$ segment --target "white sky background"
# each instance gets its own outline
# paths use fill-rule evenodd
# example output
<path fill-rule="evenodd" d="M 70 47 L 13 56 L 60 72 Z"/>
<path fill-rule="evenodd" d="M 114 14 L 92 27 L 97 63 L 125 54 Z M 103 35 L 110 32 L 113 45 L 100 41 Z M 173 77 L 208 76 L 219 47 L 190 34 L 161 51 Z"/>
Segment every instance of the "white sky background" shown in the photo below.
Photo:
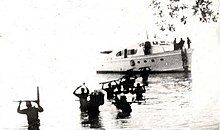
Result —
<path fill-rule="evenodd" d="M 94 67 L 97 54 L 101 49 L 105 49 L 119 47 L 146 41 L 146 30 L 151 36 L 151 31 L 156 32 L 151 24 L 152 17 L 150 17 L 150 12 L 147 8 L 147 0 L 141 0 L 137 1 L 131 0 L 43 0 L 21 0 L 17 1 L 11 0 L 0 0 L 0 58 L 1 62 L 0 67 L 0 100 L 2 109 L 7 109 L 3 106 L 11 104 L 13 100 L 25 98 L 32 98 L 38 85 L 44 93 L 48 92 L 48 96 L 52 98 L 54 95 L 50 94 L 51 88 L 55 91 L 63 87 L 67 87 L 72 88 L 72 86 L 82 83 L 83 81 L 92 80 L 95 73 Z M 188 25 L 191 30 L 192 41 L 192 45 L 195 50 L 193 56 L 193 84 L 194 102 L 206 105 L 212 100 L 218 101 L 220 89 L 220 69 L 219 52 L 220 24 L 212 24 L 211 27 L 198 24 L 193 21 Z M 16 111 L 16 107 L 7 111 L 11 110 Z"/>
<path fill-rule="evenodd" d="M 0 123 L 1 127 L 13 127 L 13 124 L 22 124 L 21 120 L 26 121 L 25 117 L 16 113 L 18 103 L 13 103 L 12 100 L 29 99 L 36 99 L 36 86 L 40 86 L 41 102 L 46 111 L 41 115 L 54 118 L 53 114 L 60 115 L 66 114 L 56 111 L 47 111 L 55 108 L 61 110 L 64 106 L 57 106 L 60 104 L 66 105 L 74 100 L 72 93 L 75 87 L 83 82 L 94 82 L 94 77 L 95 71 L 94 67 L 97 54 L 103 48 L 108 48 L 122 46 L 123 44 L 134 43 L 145 40 L 146 20 L 145 15 L 146 9 L 144 5 L 145 1 L 105 1 L 100 0 L 86 1 L 74 0 L 70 1 L 56 0 L 21 0 L 17 1 L 7 0 L 1 0 L 0 9 L 0 14 L 1 18 L 0 23 L 0 57 L 1 61 L 0 74 Z M 64 101 L 60 100 L 64 94 L 70 96 Z M 7 122 L 11 122 L 9 126 Z"/>
<path fill-rule="evenodd" d="M 61 87 L 69 83 L 68 85 L 78 82 L 80 83 L 91 77 L 91 73 L 95 73 L 94 67 L 97 53 L 103 48 L 109 48 L 121 46 L 130 43 L 132 44 L 146 40 L 146 7 L 145 9 L 146 1 L 141 1 L 137 2 L 133 1 L 100 1 L 102 0 L 86 1 L 81 0 L 75 1 L 51 0 L 44 1 L 28 0 L 12 1 L 8 0 L 6 1 L 2 0 L 0 6 L 1 19 L 0 23 L 1 33 L 0 44 L 1 72 L 1 85 L 5 88 L 10 88 L 17 89 L 35 87 L 38 85 L 41 86 L 53 87 L 57 86 Z M 59 86 L 57 82 L 62 82 Z"/>

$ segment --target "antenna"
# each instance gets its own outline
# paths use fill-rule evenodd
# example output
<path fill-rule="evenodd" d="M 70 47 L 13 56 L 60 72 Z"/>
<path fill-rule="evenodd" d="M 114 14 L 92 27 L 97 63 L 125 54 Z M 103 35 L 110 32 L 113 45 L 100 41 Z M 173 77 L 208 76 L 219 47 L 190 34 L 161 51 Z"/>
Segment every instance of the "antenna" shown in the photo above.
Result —
<path fill-rule="evenodd" d="M 147 29 L 146 31 L 147 41 L 149 39 Z"/>

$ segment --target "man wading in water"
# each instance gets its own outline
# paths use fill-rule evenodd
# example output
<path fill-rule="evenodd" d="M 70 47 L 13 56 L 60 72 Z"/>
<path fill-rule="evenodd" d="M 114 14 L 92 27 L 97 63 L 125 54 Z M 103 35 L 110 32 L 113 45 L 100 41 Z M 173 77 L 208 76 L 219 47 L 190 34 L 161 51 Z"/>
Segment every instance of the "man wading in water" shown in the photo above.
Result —
<path fill-rule="evenodd" d="M 73 93 L 73 94 L 79 98 L 80 102 L 80 110 L 83 112 L 85 112 L 87 108 L 88 103 L 87 98 L 89 95 L 89 90 L 85 85 L 85 83 L 83 83 L 83 86 L 81 86 L 77 87 Z M 76 92 L 80 87 L 81 89 L 81 93 L 76 93 Z M 86 87 L 86 91 L 85 93 L 85 89 Z"/>
<path fill-rule="evenodd" d="M 21 114 L 25 114 L 27 115 L 28 125 L 29 123 L 28 130 L 39 130 L 40 122 L 40 120 L 38 118 L 38 112 L 43 112 L 43 108 L 40 106 L 38 102 L 37 101 L 38 107 L 38 108 L 32 106 L 31 101 L 26 101 L 26 103 L 27 109 L 25 109 L 21 110 L 20 107 L 22 101 L 19 101 L 19 105 L 17 109 L 17 112 Z"/>

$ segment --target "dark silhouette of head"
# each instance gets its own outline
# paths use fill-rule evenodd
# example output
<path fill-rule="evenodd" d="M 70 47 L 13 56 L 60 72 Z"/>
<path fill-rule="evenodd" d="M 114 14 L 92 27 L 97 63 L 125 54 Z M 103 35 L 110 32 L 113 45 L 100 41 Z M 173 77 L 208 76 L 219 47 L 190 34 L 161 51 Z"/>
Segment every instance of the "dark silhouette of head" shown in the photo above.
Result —
<path fill-rule="evenodd" d="M 140 87 L 140 83 L 137 83 L 137 87 Z"/>
<path fill-rule="evenodd" d="M 126 96 L 121 96 L 120 100 L 124 102 L 126 102 L 126 98 L 127 100 Z"/>
<path fill-rule="evenodd" d="M 82 94 L 85 93 L 85 89 L 83 88 L 81 88 L 81 92 Z"/>
<path fill-rule="evenodd" d="M 30 101 L 26 101 L 26 105 L 28 108 L 32 106 L 31 102 Z"/>
<path fill-rule="evenodd" d="M 111 83 L 108 83 L 108 87 L 111 88 Z"/>
<path fill-rule="evenodd" d="M 182 37 L 181 40 L 182 41 L 183 41 Z"/>

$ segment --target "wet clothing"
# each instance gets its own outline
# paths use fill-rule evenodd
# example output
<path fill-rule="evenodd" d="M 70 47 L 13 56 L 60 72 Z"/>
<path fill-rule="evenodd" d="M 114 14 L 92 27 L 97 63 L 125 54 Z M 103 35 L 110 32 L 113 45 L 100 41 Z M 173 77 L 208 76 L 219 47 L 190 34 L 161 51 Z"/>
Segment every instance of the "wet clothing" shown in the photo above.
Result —
<path fill-rule="evenodd" d="M 115 103 L 114 104 L 118 109 L 122 110 L 123 113 L 131 113 L 132 111 L 130 104 L 131 103 L 128 103 L 126 99 L 122 100 L 121 98 L 120 101 L 116 95 L 115 99 Z"/>
<path fill-rule="evenodd" d="M 133 79 L 129 77 L 125 77 L 125 81 L 121 83 L 123 83 L 123 84 L 124 93 L 126 93 L 130 92 L 130 88 L 131 90 L 134 86 L 135 81 L 136 77 L 133 78 Z"/>
<path fill-rule="evenodd" d="M 99 107 L 100 105 L 96 103 L 92 102 L 90 103 L 89 103 L 87 108 L 88 112 L 88 117 L 89 115 L 90 120 L 97 116 L 99 113 Z"/>
<path fill-rule="evenodd" d="M 82 111 L 86 111 L 88 103 L 87 98 L 89 95 L 89 90 L 84 84 L 83 86 L 79 86 L 77 89 L 76 87 L 76 90 L 72 93 L 79 98 L 80 102 L 80 110 Z M 80 88 L 81 88 L 81 93 L 79 94 L 75 92 Z M 84 92 L 84 88 L 82 88 L 80 87 L 85 87 L 86 89 L 86 93 Z"/>
<path fill-rule="evenodd" d="M 142 82 L 144 86 L 148 86 L 148 79 L 151 69 L 146 70 L 146 68 L 144 68 L 140 75 L 142 78 Z"/>
<path fill-rule="evenodd" d="M 127 102 L 121 102 L 121 101 L 117 103 L 117 108 L 122 110 L 123 113 L 131 113 L 132 111 L 130 104 Z"/>
<path fill-rule="evenodd" d="M 90 94 L 90 99 L 87 104 L 86 111 L 86 112 L 88 116 L 88 120 L 83 121 L 82 123 L 85 124 L 90 124 L 90 127 L 93 128 L 98 128 L 100 127 L 99 116 L 99 106 L 104 104 L 104 94 L 100 91 L 96 91 L 96 90 Z"/>
<path fill-rule="evenodd" d="M 28 125 L 29 123 L 28 130 L 39 130 L 40 122 L 39 118 L 38 120 L 39 115 L 38 117 L 38 112 L 43 112 L 43 108 L 39 106 L 39 108 L 33 107 L 31 106 L 26 109 L 20 110 L 20 103 L 19 106 L 17 110 L 18 113 L 22 114 L 26 114 L 27 115 Z"/>
<path fill-rule="evenodd" d="M 142 95 L 145 91 L 145 90 L 144 86 L 141 86 L 137 87 L 134 91 L 134 92 L 136 95 L 136 99 L 137 101 L 142 100 L 143 100 L 143 95 Z"/>
<path fill-rule="evenodd" d="M 130 114 L 130 113 L 119 112 L 117 115 L 117 119 L 122 119 L 129 118 Z"/>
<path fill-rule="evenodd" d="M 87 99 L 88 95 L 87 93 L 80 94 L 76 94 L 75 92 L 74 96 L 75 95 L 79 98 L 80 102 L 80 109 L 83 111 L 85 111 L 88 104 L 88 103 Z"/>
<path fill-rule="evenodd" d="M 28 126 L 28 130 L 41 130 L 39 129 L 40 123 L 36 123 Z"/>
<path fill-rule="evenodd" d="M 114 95 L 114 88 L 112 87 L 110 88 L 103 88 L 103 90 L 105 90 L 107 94 L 107 99 L 110 99 L 108 100 L 113 99 Z"/>
<path fill-rule="evenodd" d="M 20 114 L 26 114 L 27 116 L 28 123 L 29 125 L 33 124 L 37 122 L 39 122 L 38 116 L 38 112 L 42 112 L 43 111 L 39 109 L 34 107 L 30 107 L 26 109 L 24 109 L 19 111 Z"/>

